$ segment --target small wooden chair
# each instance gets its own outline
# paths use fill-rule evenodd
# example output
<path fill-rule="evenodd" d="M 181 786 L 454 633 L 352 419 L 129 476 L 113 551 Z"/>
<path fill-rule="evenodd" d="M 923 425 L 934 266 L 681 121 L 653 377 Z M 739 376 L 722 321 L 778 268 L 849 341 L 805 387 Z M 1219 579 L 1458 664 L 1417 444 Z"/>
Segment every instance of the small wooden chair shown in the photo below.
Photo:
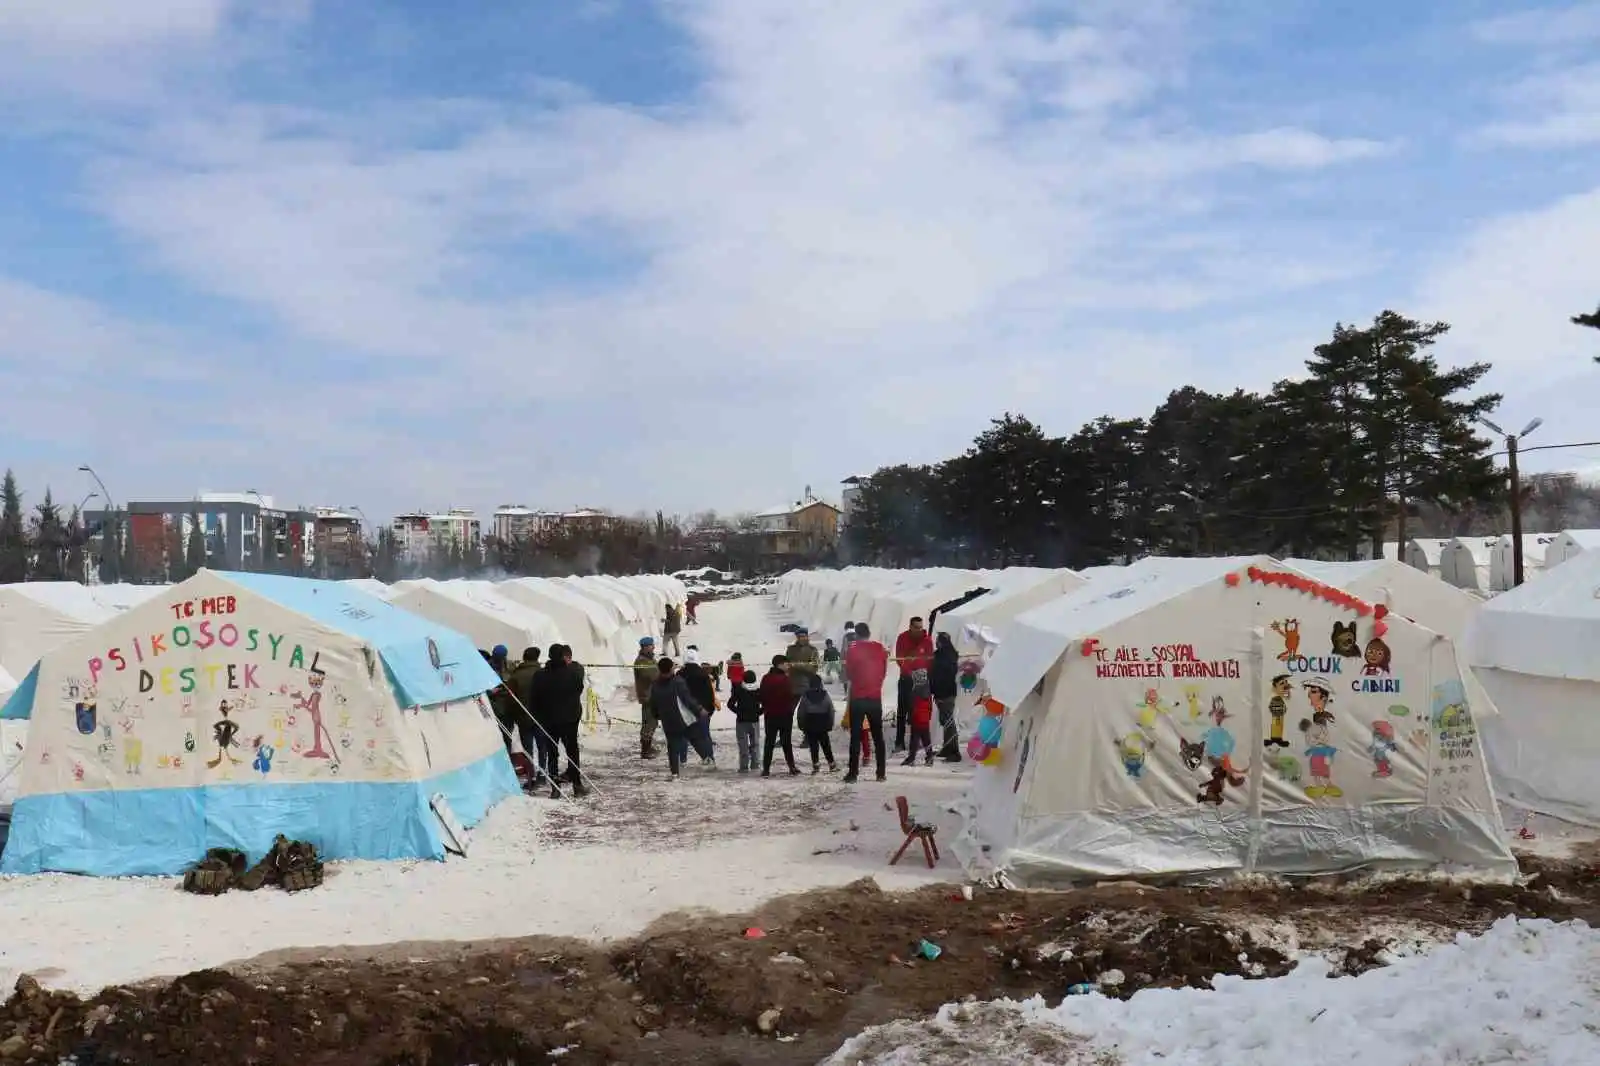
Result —
<path fill-rule="evenodd" d="M 913 842 L 920 841 L 929 869 L 934 868 L 940 856 L 936 841 L 937 826 L 928 823 L 914 822 L 911 817 L 907 798 L 903 795 L 898 795 L 895 800 L 901 828 L 906 835 L 904 841 L 899 849 L 891 859 L 889 865 L 896 865 Z"/>

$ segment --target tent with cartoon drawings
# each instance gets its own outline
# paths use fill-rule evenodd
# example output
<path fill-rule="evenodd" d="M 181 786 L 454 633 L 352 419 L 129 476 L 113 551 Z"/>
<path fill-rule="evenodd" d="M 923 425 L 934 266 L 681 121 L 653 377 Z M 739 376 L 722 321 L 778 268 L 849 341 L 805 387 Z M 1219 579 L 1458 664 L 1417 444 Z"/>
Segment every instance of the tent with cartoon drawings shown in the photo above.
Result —
<path fill-rule="evenodd" d="M 1240 873 L 1312 875 L 1362 869 L 1446 868 L 1498 880 L 1515 875 L 1455 650 L 1448 638 L 1268 558 L 1150 560 L 1130 566 L 1120 580 L 1106 576 L 1005 624 L 983 674 L 993 706 L 1004 713 L 982 720 L 967 749 L 979 762 L 966 800 L 966 822 L 952 848 L 975 876 L 1000 873 L 1013 884 L 1029 887 L 1108 877 L 1184 878 Z"/>
<path fill-rule="evenodd" d="M 484 695 L 498 681 L 467 638 L 335 582 L 205 571 L 46 653 L 0 711 L 0 718 L 31 720 L 20 786 L 0 873 L 56 871 L 108 876 L 178 874 L 214 847 L 236 847 L 257 859 L 280 833 L 310 842 L 328 859 L 443 858 L 446 843 L 435 801 L 441 795 L 459 823 L 471 826 L 495 803 L 519 789 Z"/>

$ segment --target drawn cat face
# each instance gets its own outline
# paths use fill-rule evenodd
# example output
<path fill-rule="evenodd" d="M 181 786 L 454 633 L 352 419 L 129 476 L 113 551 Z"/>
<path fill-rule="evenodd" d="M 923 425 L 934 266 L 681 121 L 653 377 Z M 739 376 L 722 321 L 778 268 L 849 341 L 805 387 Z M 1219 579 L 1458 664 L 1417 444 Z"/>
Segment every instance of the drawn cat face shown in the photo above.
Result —
<path fill-rule="evenodd" d="M 1179 745 L 1181 759 L 1186 768 L 1192 771 L 1198 769 L 1203 761 L 1205 746 L 1203 742 L 1190 742 L 1180 738 Z"/>
<path fill-rule="evenodd" d="M 1336 621 L 1333 626 L 1331 641 L 1333 653 L 1338 656 L 1354 658 L 1360 657 L 1361 653 L 1358 640 L 1356 623 L 1352 621 L 1346 625 Z"/>

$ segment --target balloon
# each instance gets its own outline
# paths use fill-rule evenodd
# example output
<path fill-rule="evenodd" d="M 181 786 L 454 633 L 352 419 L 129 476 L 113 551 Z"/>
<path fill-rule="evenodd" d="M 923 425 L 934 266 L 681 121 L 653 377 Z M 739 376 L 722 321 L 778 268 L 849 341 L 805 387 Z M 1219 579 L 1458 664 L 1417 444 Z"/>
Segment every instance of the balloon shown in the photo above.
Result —
<path fill-rule="evenodd" d="M 989 746 L 985 744 L 980 736 L 975 735 L 969 739 L 967 747 L 967 753 L 970 759 L 974 761 L 980 761 L 987 753 Z"/>
<path fill-rule="evenodd" d="M 1000 748 L 996 747 L 989 750 L 979 761 L 981 765 L 990 766 L 996 766 L 1000 764 L 1002 760 L 1002 752 Z"/>
<path fill-rule="evenodd" d="M 986 714 L 990 716 L 1000 716 L 1004 714 L 1005 706 L 992 697 L 987 697 L 981 702 Z"/>
<path fill-rule="evenodd" d="M 994 745 L 999 743 L 1002 732 L 1002 719 L 995 717 L 983 717 L 978 724 L 978 737 L 985 745 Z"/>

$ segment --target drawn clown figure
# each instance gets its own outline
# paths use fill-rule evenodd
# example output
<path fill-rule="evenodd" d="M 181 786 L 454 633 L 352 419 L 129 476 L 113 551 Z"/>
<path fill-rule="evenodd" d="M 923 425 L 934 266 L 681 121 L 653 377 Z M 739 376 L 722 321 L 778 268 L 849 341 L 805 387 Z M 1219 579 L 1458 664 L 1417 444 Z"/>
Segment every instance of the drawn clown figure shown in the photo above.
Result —
<path fill-rule="evenodd" d="M 337 747 L 329 731 L 323 723 L 321 705 L 322 691 L 326 678 L 325 672 L 314 665 L 308 672 L 308 686 L 311 690 L 309 696 L 297 691 L 291 694 L 295 702 L 295 710 L 306 712 L 311 719 L 313 732 L 313 747 L 301 753 L 304 758 L 331 759 L 338 761 Z M 327 742 L 327 749 L 322 745 L 325 738 Z"/>
<path fill-rule="evenodd" d="M 1300 721 L 1300 729 L 1305 738 L 1311 781 L 1303 790 L 1309 799 L 1342 797 L 1342 790 L 1332 781 L 1332 765 L 1338 749 L 1331 744 L 1331 727 L 1336 718 L 1328 708 L 1332 701 L 1331 686 L 1325 679 L 1318 677 L 1304 683 L 1303 687 L 1313 711 L 1312 718 Z"/>

